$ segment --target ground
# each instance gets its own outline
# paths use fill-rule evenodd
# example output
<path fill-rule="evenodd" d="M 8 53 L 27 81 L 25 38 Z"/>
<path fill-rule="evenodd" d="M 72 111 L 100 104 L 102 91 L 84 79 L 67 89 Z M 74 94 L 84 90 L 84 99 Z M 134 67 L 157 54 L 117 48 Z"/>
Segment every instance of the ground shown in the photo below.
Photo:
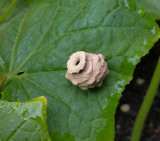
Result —
<path fill-rule="evenodd" d="M 133 127 L 133 125 L 139 109 L 143 100 L 151 80 L 156 64 L 160 55 L 160 40 L 159 40 L 150 51 L 146 56 L 142 57 L 141 61 L 136 67 L 135 72 L 134 70 L 133 80 L 126 86 L 125 90 L 122 94 L 122 96 L 119 102 L 119 104 L 116 111 L 115 118 L 115 128 L 116 132 L 115 137 L 115 141 L 129 141 Z M 141 141 L 160 141 L 160 85 L 153 103 L 146 121 L 144 127 L 141 138 Z"/>

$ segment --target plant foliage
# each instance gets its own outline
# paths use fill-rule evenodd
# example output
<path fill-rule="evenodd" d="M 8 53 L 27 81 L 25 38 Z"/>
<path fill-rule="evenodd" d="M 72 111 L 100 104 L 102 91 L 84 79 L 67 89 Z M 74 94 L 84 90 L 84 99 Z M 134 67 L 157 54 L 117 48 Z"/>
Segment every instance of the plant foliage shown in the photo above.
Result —
<path fill-rule="evenodd" d="M 122 92 L 132 78 L 133 73 L 135 66 L 140 60 L 140 58 L 146 54 L 160 36 L 160 32 L 159 28 L 152 17 L 143 10 L 138 8 L 133 0 L 128 0 L 44 0 L 27 1 L 25 8 L 18 7 L 19 0 L 14 10 L 13 14 L 0 25 L 0 72 L 4 78 L 1 87 L 2 99 L 9 101 L 26 101 L 41 96 L 46 96 L 48 103 L 47 110 L 49 133 L 52 140 L 93 140 L 106 140 L 110 141 L 114 140 L 114 116 L 117 105 Z M 73 85 L 65 79 L 66 67 L 66 63 L 72 53 L 81 50 L 92 53 L 102 53 L 106 58 L 110 73 L 104 82 L 102 87 L 84 91 Z"/>
<path fill-rule="evenodd" d="M 45 141 L 50 140 L 48 133 L 48 128 L 46 122 L 47 122 L 46 107 L 46 99 L 43 97 L 39 97 L 35 99 L 30 101 L 21 103 L 19 102 L 14 102 L 0 101 L 0 140 L 3 141 L 8 141 L 10 140 L 15 141 L 19 140 L 30 141 L 32 140 L 37 141 Z"/>

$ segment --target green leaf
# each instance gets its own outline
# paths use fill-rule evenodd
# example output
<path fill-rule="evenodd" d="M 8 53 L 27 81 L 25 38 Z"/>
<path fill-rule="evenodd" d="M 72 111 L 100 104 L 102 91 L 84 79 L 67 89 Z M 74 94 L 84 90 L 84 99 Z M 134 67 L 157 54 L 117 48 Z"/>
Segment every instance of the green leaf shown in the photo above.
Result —
<path fill-rule="evenodd" d="M 4 78 L 1 88 L 2 94 L 2 99 L 10 101 L 24 101 L 41 96 L 47 97 L 48 103 L 48 107 L 47 111 L 48 117 L 49 134 L 53 140 L 93 140 L 105 140 L 114 141 L 114 115 L 121 93 L 124 89 L 126 84 L 131 80 L 135 66 L 139 62 L 141 57 L 145 55 L 157 40 L 160 36 L 160 32 L 159 28 L 153 19 L 144 10 L 141 14 L 132 0 L 75 0 L 67 0 L 63 1 L 57 0 L 46 0 L 44 1 L 37 1 L 31 2 L 26 11 L 19 12 L 21 14 L 5 25 L 0 26 L 0 56 L 1 64 L 0 71 Z M 81 50 L 91 53 L 102 53 L 106 58 L 110 73 L 104 82 L 102 87 L 84 91 L 73 85 L 65 79 L 66 67 L 66 63 L 72 53 Z"/>
<path fill-rule="evenodd" d="M 45 98 L 44 97 L 41 97 L 34 99 L 27 102 L 19 103 L 21 102 L 14 102 L 0 101 L 0 140 L 3 141 L 15 141 L 19 140 L 24 141 L 32 141 L 30 140 L 39 141 L 49 141 L 50 139 L 49 135 L 48 134 L 47 120 L 46 109 L 47 103 Z"/>
<path fill-rule="evenodd" d="M 152 14 L 155 19 L 159 19 L 160 21 L 160 0 L 135 0 L 137 4 L 144 8 L 146 10 L 151 14 Z"/>

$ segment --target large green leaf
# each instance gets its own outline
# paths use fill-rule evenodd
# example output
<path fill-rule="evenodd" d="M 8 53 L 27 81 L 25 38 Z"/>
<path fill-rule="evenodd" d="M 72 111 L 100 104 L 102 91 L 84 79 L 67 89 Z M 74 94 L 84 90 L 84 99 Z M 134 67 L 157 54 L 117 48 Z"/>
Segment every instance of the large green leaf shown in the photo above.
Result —
<path fill-rule="evenodd" d="M 49 131 L 50 135 L 53 140 L 103 140 L 114 141 L 114 115 L 118 101 L 125 86 L 132 78 L 133 71 L 140 58 L 147 53 L 160 36 L 160 31 L 154 20 L 150 16 L 144 12 L 140 12 L 132 0 L 75 0 L 53 0 L 35 1 L 29 6 L 27 11 L 21 11 L 19 15 L 8 23 L 0 25 L 0 57 L 1 63 L 0 72 L 4 75 L 4 80 L 1 87 L 2 95 L 2 99 L 10 101 L 25 101 L 42 95 L 47 97 L 48 101 L 48 111 L 47 109 Z M 110 73 L 104 82 L 102 87 L 84 91 L 72 85 L 69 81 L 65 79 L 66 67 L 66 63 L 72 53 L 81 50 L 92 53 L 102 53 L 106 58 Z M 23 74 L 19 72 L 24 72 Z"/>
<path fill-rule="evenodd" d="M 31 100 L 27 102 L 19 103 L 21 102 L 14 102 L 0 101 L 0 141 L 49 141 L 50 139 L 48 133 L 47 121 L 46 110 L 46 100 L 44 97 L 40 97 L 33 100 Z"/>
<path fill-rule="evenodd" d="M 160 0 L 135 0 L 137 4 L 139 4 L 141 6 L 154 16 L 155 19 L 159 19 L 160 21 Z"/>

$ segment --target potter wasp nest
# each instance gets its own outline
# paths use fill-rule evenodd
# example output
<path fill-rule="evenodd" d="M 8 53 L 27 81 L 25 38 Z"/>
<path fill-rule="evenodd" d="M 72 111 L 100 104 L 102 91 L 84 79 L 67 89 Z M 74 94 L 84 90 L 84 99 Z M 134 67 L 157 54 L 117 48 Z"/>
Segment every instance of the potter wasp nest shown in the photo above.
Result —
<path fill-rule="evenodd" d="M 107 67 L 107 64 L 104 59 L 106 58 L 101 54 L 96 54 L 86 53 L 83 51 L 79 51 L 75 53 L 73 53 L 70 57 L 70 58 L 67 63 L 67 67 L 68 69 L 66 75 L 66 79 L 70 80 L 73 84 L 79 87 L 84 90 L 86 90 L 89 88 L 99 87 L 102 85 L 103 81 L 107 75 L 108 75 L 109 71 Z"/>

